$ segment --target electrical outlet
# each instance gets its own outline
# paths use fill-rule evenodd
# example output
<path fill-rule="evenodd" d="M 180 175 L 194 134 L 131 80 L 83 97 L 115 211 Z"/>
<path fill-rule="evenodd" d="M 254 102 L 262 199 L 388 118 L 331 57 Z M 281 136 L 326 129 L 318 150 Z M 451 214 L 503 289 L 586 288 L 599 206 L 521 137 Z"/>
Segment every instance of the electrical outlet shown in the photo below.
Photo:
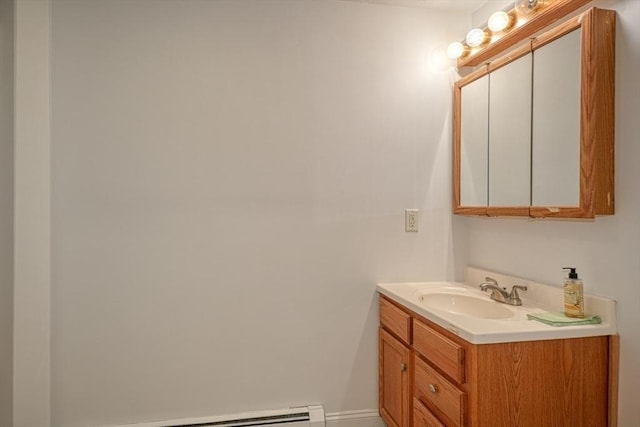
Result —
<path fill-rule="evenodd" d="M 418 232 L 418 228 L 419 223 L 418 218 L 418 213 L 419 213 L 418 209 L 405 209 L 405 232 Z"/>

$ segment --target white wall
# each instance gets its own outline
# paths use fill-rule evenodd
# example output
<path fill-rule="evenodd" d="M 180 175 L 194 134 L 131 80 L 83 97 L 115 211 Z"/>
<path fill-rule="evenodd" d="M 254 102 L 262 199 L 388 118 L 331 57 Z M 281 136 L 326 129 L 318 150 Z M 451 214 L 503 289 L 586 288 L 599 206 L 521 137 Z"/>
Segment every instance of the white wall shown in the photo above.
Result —
<path fill-rule="evenodd" d="M 13 128 L 13 92 L 14 88 L 13 73 L 13 41 L 13 0 L 0 0 L 0 425 L 7 426 L 12 424 L 13 361 L 13 185 L 14 181 Z"/>
<path fill-rule="evenodd" d="M 640 2 L 633 0 L 621 1 L 595 1 L 592 6 L 617 9 L 616 72 L 616 212 L 614 216 L 597 218 L 594 222 L 540 221 L 496 219 L 466 219 L 469 232 L 469 255 L 471 264 L 560 286 L 564 275 L 561 267 L 576 266 L 585 284 L 585 291 L 617 298 L 618 304 L 618 317 L 621 346 L 619 421 L 621 427 L 636 425 L 640 417 L 638 398 L 640 391 L 640 336 L 637 329 L 640 324 L 640 212 L 640 193 L 638 186 L 640 179 L 640 150 L 637 127 L 640 116 L 640 87 L 637 83 L 637 77 L 640 73 L 640 31 L 636 23 L 640 21 Z"/>
<path fill-rule="evenodd" d="M 415 9 L 328 0 L 112 1 L 52 0 L 52 88 L 53 92 L 52 199 L 52 399 L 53 425 L 67 427 L 214 414 L 322 402 L 329 413 L 377 408 L 376 281 L 436 280 L 455 277 L 461 270 L 454 259 L 454 232 L 451 213 L 450 74 L 430 68 L 431 53 L 465 30 L 467 18 Z M 421 208 L 420 233 L 404 233 L 404 208 Z"/>
<path fill-rule="evenodd" d="M 33 427 L 50 426 L 50 242 L 50 108 L 50 15 L 49 0 L 19 0 L 15 3 L 15 84 L 14 127 L 15 131 L 14 264 L 14 348 L 13 427 Z"/>

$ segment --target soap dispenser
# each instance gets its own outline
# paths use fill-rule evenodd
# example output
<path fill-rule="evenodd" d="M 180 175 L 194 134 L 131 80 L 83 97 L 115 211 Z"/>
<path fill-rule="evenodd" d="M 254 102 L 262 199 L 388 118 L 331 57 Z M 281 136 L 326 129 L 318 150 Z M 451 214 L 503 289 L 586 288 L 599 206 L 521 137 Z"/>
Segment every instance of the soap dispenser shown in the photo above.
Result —
<path fill-rule="evenodd" d="M 564 285 L 563 289 L 564 293 L 564 312 L 567 317 L 580 318 L 584 318 L 583 282 L 579 279 L 575 267 L 566 267 L 562 270 L 569 270 L 568 277 L 564 279 Z"/>

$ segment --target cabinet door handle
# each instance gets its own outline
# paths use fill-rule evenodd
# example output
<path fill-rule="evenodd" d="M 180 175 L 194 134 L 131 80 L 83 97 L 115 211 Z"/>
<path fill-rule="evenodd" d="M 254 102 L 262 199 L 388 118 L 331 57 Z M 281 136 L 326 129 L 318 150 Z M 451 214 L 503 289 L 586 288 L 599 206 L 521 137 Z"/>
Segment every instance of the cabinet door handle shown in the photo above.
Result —
<path fill-rule="evenodd" d="M 408 367 L 407 368 L 407 364 L 403 362 L 403 363 L 400 364 L 400 369 L 402 372 L 406 371 Z"/>
<path fill-rule="evenodd" d="M 428 386 L 429 391 L 433 394 L 435 394 L 439 392 L 437 385 L 430 383 Z"/>

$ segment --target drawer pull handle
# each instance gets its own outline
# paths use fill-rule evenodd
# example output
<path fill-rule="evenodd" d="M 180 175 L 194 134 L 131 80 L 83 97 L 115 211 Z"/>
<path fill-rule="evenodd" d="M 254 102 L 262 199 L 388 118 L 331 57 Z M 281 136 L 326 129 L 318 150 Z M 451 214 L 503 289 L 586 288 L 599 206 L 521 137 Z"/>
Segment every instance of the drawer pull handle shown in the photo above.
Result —
<path fill-rule="evenodd" d="M 428 386 L 429 391 L 433 394 L 435 394 L 439 392 L 437 385 L 430 383 Z"/>
<path fill-rule="evenodd" d="M 400 370 L 403 372 L 407 370 L 407 364 L 405 363 L 401 363 L 400 366 Z"/>

